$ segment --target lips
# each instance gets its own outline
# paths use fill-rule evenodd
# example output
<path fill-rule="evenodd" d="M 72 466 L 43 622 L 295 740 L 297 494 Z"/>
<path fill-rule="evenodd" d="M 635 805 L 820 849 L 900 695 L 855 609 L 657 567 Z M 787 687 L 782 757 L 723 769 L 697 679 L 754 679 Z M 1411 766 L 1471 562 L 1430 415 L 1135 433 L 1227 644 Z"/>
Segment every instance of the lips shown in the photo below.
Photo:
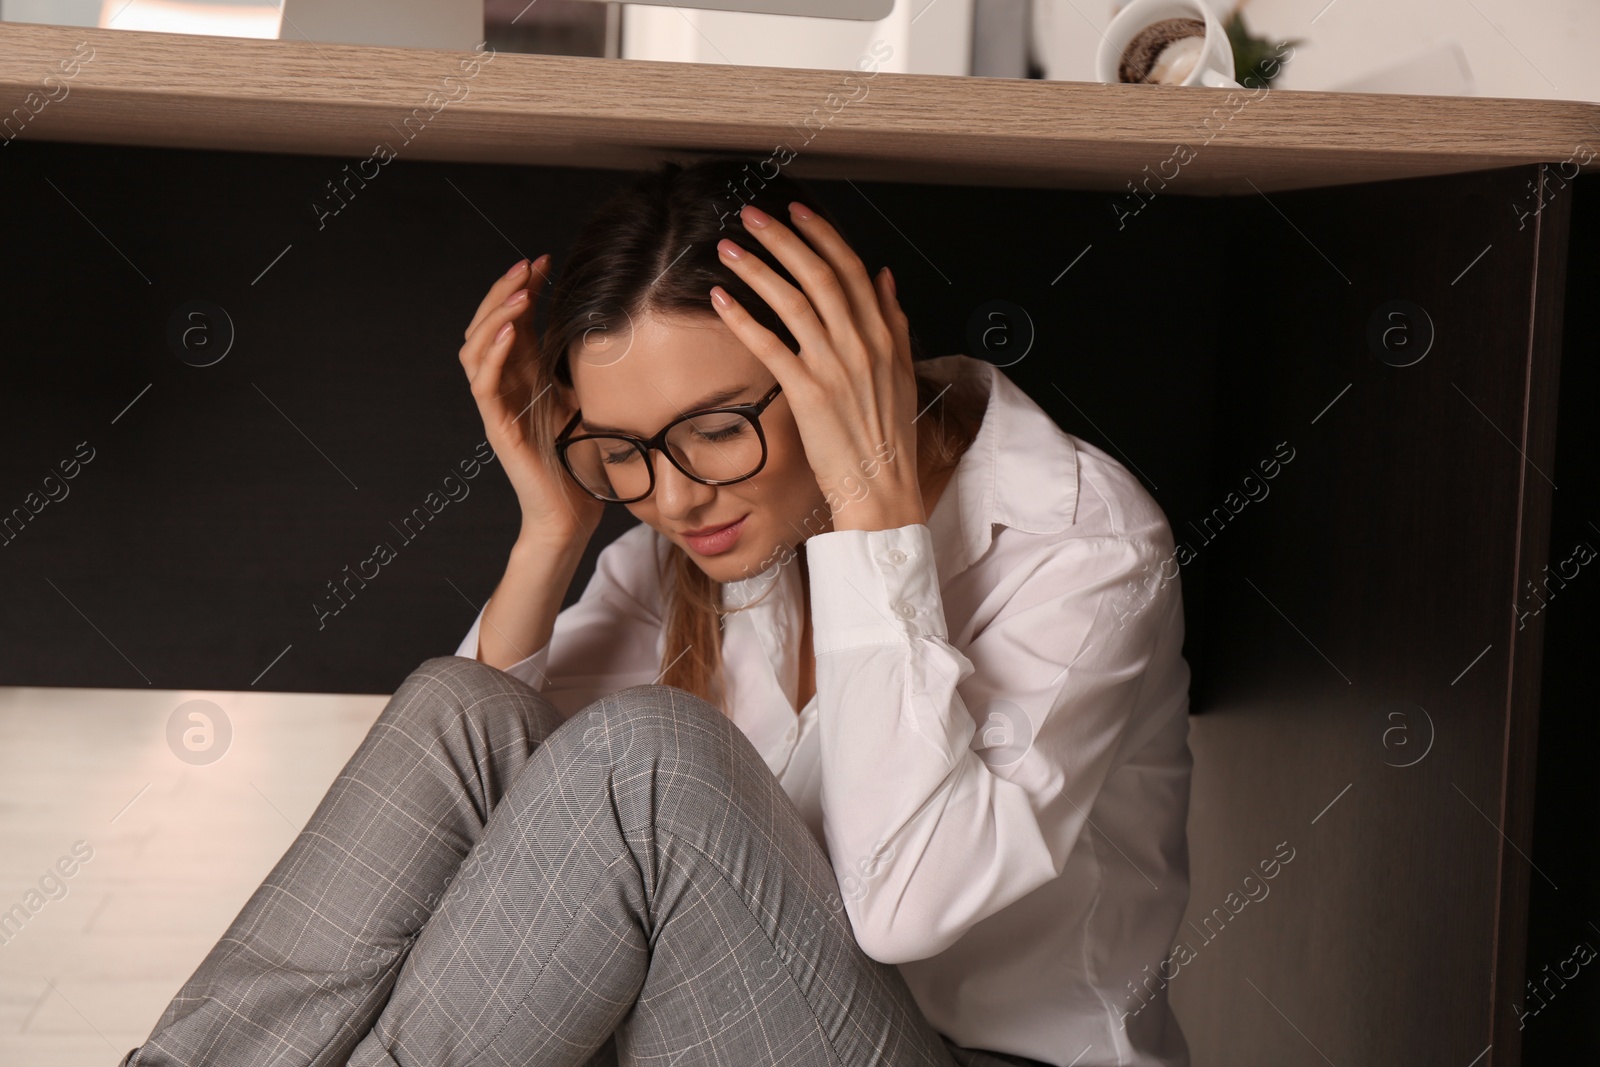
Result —
<path fill-rule="evenodd" d="M 731 523 L 712 528 L 710 533 L 700 534 L 686 533 L 682 535 L 688 547 L 697 554 L 704 557 L 716 556 L 731 550 L 741 537 L 744 524 L 748 515 Z"/>
<path fill-rule="evenodd" d="M 737 519 L 729 522 L 715 526 L 711 526 L 694 530 L 688 530 L 682 531 L 683 536 L 690 537 L 699 537 L 718 532 L 734 525 L 741 520 Z"/>

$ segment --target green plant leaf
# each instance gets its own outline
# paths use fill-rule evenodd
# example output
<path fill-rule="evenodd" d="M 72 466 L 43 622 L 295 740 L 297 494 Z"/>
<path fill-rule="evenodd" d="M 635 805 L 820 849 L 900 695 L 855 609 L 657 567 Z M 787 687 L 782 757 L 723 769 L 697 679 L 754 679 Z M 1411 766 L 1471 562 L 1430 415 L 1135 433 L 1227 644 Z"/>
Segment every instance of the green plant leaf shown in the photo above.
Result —
<path fill-rule="evenodd" d="M 1305 43 L 1304 39 L 1296 38 L 1275 42 L 1268 38 L 1253 36 L 1246 27 L 1242 12 L 1234 10 L 1224 25 L 1234 57 L 1234 79 L 1250 89 L 1261 85 L 1268 85 L 1282 73 L 1288 57 L 1284 56 L 1284 49 Z M 1269 60 L 1276 61 L 1268 65 Z"/>

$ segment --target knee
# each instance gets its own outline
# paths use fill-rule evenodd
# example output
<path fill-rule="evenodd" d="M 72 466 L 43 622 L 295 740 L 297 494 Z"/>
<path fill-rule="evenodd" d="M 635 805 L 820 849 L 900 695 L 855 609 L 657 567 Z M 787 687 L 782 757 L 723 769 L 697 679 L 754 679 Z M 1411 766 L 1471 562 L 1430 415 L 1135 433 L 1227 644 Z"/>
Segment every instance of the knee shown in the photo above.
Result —
<path fill-rule="evenodd" d="M 689 721 L 729 721 L 720 709 L 688 690 L 664 684 L 640 684 L 616 691 L 605 698 L 629 714 L 649 718 L 679 719 Z"/>
<path fill-rule="evenodd" d="M 497 691 L 504 688 L 503 680 L 509 678 L 504 672 L 474 659 L 451 655 L 431 657 L 425 660 L 409 674 L 401 688 L 442 690 L 465 699 L 469 704 L 473 695 Z"/>
<path fill-rule="evenodd" d="M 642 685 L 612 692 L 580 708 L 543 742 L 526 771 L 517 778 L 496 810 L 520 833 L 549 831 L 551 824 L 571 828 L 575 813 L 621 830 L 631 849 L 656 840 L 662 832 L 707 852 L 724 846 L 746 827 L 765 833 L 773 820 L 794 811 L 778 780 L 745 733 L 718 708 L 684 690 L 663 685 Z M 656 860 L 642 859 L 647 870 Z"/>
<path fill-rule="evenodd" d="M 594 702 L 589 706 L 607 720 L 623 727 L 630 733 L 659 736 L 686 726 L 696 733 L 708 730 L 715 734 L 733 726 L 720 709 L 687 690 L 663 684 L 642 684 L 618 690 Z"/>
<path fill-rule="evenodd" d="M 437 733 L 466 717 L 492 715 L 509 699 L 519 706 L 533 709 L 532 718 L 541 737 L 561 723 L 560 714 L 546 698 L 524 682 L 477 660 L 453 655 L 428 658 L 410 673 L 396 692 L 384 714 L 390 721 L 420 728 L 425 732 Z"/>
<path fill-rule="evenodd" d="M 621 689 L 592 702 L 569 719 L 569 743 L 579 746 L 587 756 L 616 764 L 661 758 L 713 767 L 726 766 L 731 756 L 755 752 L 737 726 L 718 708 L 693 693 L 668 685 L 648 684 Z"/>
<path fill-rule="evenodd" d="M 407 682 L 414 680 L 433 683 L 473 685 L 493 680 L 495 676 L 504 675 L 502 671 L 476 660 L 454 655 L 445 655 L 427 658 L 407 677 Z"/>
<path fill-rule="evenodd" d="M 581 708 L 546 742 L 551 756 L 561 767 L 588 766 L 593 781 L 607 781 L 621 824 L 630 829 L 650 825 L 696 836 L 709 811 L 725 812 L 738 807 L 768 803 L 781 788 L 749 738 L 720 709 L 686 690 L 652 683 L 615 691 Z"/>

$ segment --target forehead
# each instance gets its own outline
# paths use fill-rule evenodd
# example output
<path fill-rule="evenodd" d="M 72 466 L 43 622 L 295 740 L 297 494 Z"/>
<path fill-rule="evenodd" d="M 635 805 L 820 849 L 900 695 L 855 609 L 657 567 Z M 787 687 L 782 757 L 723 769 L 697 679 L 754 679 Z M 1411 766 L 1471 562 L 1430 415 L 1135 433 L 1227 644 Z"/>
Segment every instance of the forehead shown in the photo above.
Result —
<path fill-rule="evenodd" d="M 594 331 L 570 351 L 568 359 L 576 402 L 583 415 L 583 429 L 615 428 L 646 437 L 682 413 L 707 405 L 702 402 L 708 395 L 728 389 L 742 390 L 732 399 L 717 401 L 718 406 L 749 402 L 771 384 L 771 374 L 713 312 L 704 317 L 682 316 L 667 319 L 649 315 L 635 319 L 631 330 L 610 332 Z"/>

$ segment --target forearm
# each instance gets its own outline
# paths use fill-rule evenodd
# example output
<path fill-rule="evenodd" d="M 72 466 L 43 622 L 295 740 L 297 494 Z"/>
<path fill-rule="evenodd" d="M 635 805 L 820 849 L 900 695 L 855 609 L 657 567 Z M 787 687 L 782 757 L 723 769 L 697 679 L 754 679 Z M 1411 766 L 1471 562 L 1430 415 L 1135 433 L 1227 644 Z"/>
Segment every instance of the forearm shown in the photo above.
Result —
<path fill-rule="evenodd" d="M 553 542 L 523 536 L 512 546 L 505 573 L 483 611 L 476 659 L 501 670 L 525 659 L 548 643 L 553 632 L 554 622 L 583 554 L 585 542 Z"/>

